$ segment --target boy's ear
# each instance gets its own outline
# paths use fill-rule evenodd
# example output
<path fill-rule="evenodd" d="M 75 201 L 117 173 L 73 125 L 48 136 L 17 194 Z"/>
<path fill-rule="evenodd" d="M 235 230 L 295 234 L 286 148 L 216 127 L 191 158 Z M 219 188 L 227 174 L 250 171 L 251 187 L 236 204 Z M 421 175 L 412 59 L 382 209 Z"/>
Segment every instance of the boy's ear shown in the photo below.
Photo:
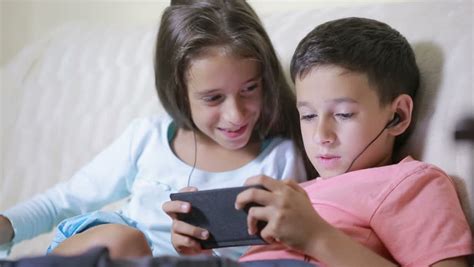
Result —
<path fill-rule="evenodd" d="M 391 108 L 394 114 L 398 114 L 399 118 L 397 123 L 391 127 L 387 129 L 390 134 L 397 136 L 403 134 L 409 127 L 412 120 L 413 102 L 412 98 L 408 94 L 403 94 L 398 96 L 395 100 L 392 101 Z"/>

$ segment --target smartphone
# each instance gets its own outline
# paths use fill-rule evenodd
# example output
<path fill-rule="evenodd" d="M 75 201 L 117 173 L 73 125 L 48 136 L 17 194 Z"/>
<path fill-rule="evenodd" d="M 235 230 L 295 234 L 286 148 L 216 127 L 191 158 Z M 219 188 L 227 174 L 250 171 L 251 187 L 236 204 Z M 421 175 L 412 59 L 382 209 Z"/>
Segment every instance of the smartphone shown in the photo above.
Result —
<path fill-rule="evenodd" d="M 192 225 L 200 227 L 208 230 L 210 234 L 208 240 L 199 240 L 202 248 L 207 249 L 235 246 L 259 245 L 267 243 L 259 236 L 260 230 L 267 224 L 261 220 L 257 225 L 259 230 L 257 234 L 253 235 L 248 235 L 247 219 L 247 215 L 249 208 L 257 204 L 250 204 L 241 210 L 235 210 L 235 201 L 238 194 L 245 190 L 253 187 L 261 189 L 266 189 L 260 185 L 253 186 L 246 186 L 188 192 L 174 193 L 169 195 L 171 200 L 179 200 L 191 203 L 191 209 L 189 213 L 183 214 L 178 214 L 178 219 Z"/>

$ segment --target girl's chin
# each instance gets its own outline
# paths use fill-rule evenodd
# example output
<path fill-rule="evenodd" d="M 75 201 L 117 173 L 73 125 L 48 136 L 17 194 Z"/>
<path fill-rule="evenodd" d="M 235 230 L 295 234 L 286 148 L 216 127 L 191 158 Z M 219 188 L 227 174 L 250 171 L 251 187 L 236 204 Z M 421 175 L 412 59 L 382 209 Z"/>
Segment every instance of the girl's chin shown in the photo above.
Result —
<path fill-rule="evenodd" d="M 243 148 L 247 145 L 248 141 L 247 139 L 246 141 L 238 142 L 232 142 L 224 141 L 220 143 L 221 146 L 229 150 L 238 150 Z"/>
<path fill-rule="evenodd" d="M 250 140 L 250 136 L 249 138 L 248 134 L 245 134 L 240 136 L 237 138 L 228 138 L 225 136 L 221 136 L 221 137 L 218 143 L 222 146 L 230 150 L 236 150 L 244 148 L 249 142 Z"/>

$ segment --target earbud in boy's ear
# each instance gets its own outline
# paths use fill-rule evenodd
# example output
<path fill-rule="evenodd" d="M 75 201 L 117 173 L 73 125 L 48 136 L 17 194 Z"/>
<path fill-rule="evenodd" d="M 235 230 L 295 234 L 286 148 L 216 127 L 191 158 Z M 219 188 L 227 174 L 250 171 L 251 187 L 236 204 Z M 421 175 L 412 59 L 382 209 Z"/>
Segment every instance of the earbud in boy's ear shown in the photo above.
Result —
<path fill-rule="evenodd" d="M 387 124 L 385 128 L 389 128 L 393 127 L 399 123 L 401 118 L 399 114 L 395 112 L 394 115 L 393 119 L 390 120 Z"/>

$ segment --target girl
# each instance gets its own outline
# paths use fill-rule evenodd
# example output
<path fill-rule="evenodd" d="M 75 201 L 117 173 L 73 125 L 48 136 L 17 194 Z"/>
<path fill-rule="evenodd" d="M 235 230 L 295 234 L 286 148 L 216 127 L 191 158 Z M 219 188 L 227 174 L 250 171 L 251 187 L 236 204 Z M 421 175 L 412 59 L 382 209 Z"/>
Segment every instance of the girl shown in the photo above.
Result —
<path fill-rule="evenodd" d="M 245 1 L 227 1 L 175 1 L 163 14 L 157 40 L 155 66 L 155 79 L 159 99 L 169 115 L 135 120 L 126 130 L 124 134 L 67 182 L 58 185 L 38 197 L 5 211 L 0 218 L 0 244 L 10 241 L 15 243 L 47 231 L 61 220 L 79 214 L 60 223 L 55 239 L 49 248 L 50 252 L 66 255 L 81 253 L 92 246 L 103 245 L 109 248 L 112 258 L 175 254 L 170 241 L 171 220 L 162 210 L 162 203 L 168 200 L 171 193 L 190 185 L 204 189 L 242 185 L 245 179 L 251 176 L 263 174 L 279 179 L 306 176 L 300 151 L 289 138 L 300 141 L 298 127 L 294 96 L 290 90 L 269 39 L 255 13 Z M 107 204 L 125 197 L 129 198 L 127 204 L 117 212 L 94 211 Z M 238 258 L 241 249 L 222 250 L 222 255 Z"/>

